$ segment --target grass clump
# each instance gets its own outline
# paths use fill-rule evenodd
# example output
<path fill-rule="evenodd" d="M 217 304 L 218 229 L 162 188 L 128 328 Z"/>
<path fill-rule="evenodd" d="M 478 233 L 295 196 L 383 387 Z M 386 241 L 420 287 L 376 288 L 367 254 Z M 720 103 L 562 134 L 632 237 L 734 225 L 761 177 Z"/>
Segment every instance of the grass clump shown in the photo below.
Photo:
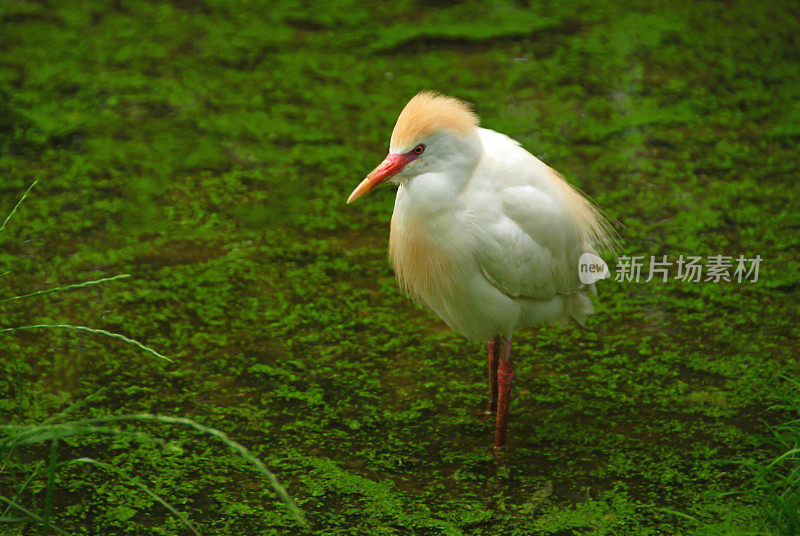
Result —
<path fill-rule="evenodd" d="M 765 424 L 770 434 L 759 436 L 764 448 L 761 455 L 742 461 L 738 464 L 749 474 L 750 485 L 744 485 L 733 491 L 711 494 L 719 507 L 692 514 L 663 508 L 662 511 L 691 522 L 697 527 L 693 534 L 699 536 L 800 536 L 800 381 L 784 377 L 784 383 L 775 393 L 776 403 L 770 410 L 789 417 L 783 424 L 772 426 Z M 748 516 L 740 514 L 738 520 L 731 516 L 725 505 L 731 502 L 734 497 L 751 505 Z M 741 524 L 742 518 L 750 517 L 750 523 Z"/>
<path fill-rule="evenodd" d="M 39 526 L 42 534 L 56 533 L 63 535 L 69 534 L 54 524 L 54 500 L 58 471 L 64 467 L 82 464 L 100 469 L 117 477 L 139 490 L 166 509 L 187 529 L 199 536 L 200 532 L 187 516 L 138 478 L 114 464 L 81 455 L 61 462 L 60 450 L 65 441 L 83 436 L 126 436 L 139 441 L 160 444 L 167 450 L 170 446 L 167 442 L 148 433 L 126 430 L 116 425 L 126 422 L 150 422 L 162 424 L 186 426 L 220 441 L 249 463 L 258 472 L 265 477 L 298 524 L 306 525 L 304 516 L 277 478 L 260 459 L 221 430 L 201 424 L 192 419 L 145 413 L 96 417 L 88 419 L 64 420 L 67 416 L 96 399 L 101 389 L 37 424 L 24 424 L 22 412 L 22 381 L 17 374 L 17 423 L 0 423 L 0 473 L 7 471 L 12 474 L 11 480 L 16 482 L 16 488 L 11 497 L 0 494 L 0 502 L 6 506 L 0 513 L 0 524 L 20 527 L 20 531 L 31 522 Z M 34 324 L 0 328 L 0 334 L 42 329 L 76 331 L 102 335 L 120 340 L 160 359 L 171 362 L 172 360 L 139 341 L 116 332 L 84 326 L 67 324 Z M 27 293 L 0 299 L 0 305 L 54 293 L 78 289 L 130 277 L 129 273 Z M 35 482 L 45 479 L 45 497 L 43 509 L 40 513 L 24 505 L 26 496 Z M 34 180 L 0 226 L 1 234 L 35 185 Z M 41 447 L 49 444 L 49 450 Z M 24 475 L 25 468 L 31 469 Z"/>
<path fill-rule="evenodd" d="M 767 444 L 781 454 L 765 464 L 750 464 L 756 476 L 757 485 L 752 495 L 761 503 L 767 524 L 780 536 L 794 536 L 800 534 L 800 383 L 795 380 L 787 380 L 787 386 L 783 388 L 779 403 L 773 408 L 788 413 L 794 417 L 781 425 L 770 428 L 772 435 L 766 439 Z"/>

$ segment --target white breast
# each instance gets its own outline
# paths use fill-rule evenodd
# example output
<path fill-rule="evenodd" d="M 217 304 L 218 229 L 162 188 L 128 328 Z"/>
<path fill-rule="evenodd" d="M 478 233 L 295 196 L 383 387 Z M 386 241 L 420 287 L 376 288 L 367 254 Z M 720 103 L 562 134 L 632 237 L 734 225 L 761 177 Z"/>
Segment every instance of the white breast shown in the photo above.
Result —
<path fill-rule="evenodd" d="M 431 309 L 453 329 L 472 339 L 482 340 L 500 333 L 511 334 L 518 318 L 520 308 L 513 300 L 488 283 L 476 264 L 474 253 L 474 230 L 466 207 L 454 205 L 444 209 L 439 202 L 437 210 L 420 215 L 420 208 L 426 204 L 414 202 L 416 191 L 402 186 L 398 191 L 391 224 L 389 255 L 399 284 L 404 291 Z"/>
<path fill-rule="evenodd" d="M 430 195 L 424 181 L 431 178 L 425 176 L 414 178 L 415 189 L 403 184 L 398 190 L 394 211 L 392 215 L 389 248 L 389 255 L 401 288 L 417 300 L 427 304 L 435 297 L 454 293 L 465 261 L 464 252 L 457 241 L 452 240 L 456 228 L 459 224 L 458 206 L 433 206 L 426 202 Z"/>

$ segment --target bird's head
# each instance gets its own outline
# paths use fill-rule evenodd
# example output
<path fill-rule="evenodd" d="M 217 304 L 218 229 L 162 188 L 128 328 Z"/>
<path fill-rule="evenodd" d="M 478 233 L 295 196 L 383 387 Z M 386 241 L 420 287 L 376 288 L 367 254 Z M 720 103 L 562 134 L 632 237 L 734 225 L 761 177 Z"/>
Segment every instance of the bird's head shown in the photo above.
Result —
<path fill-rule="evenodd" d="M 351 203 L 384 182 L 403 183 L 425 173 L 441 173 L 458 178 L 467 167 L 471 170 L 480 155 L 480 143 L 477 135 L 478 119 L 467 102 L 424 90 L 411 99 L 400 114 L 392 134 L 389 153 L 386 157 L 353 191 L 346 203 Z"/>

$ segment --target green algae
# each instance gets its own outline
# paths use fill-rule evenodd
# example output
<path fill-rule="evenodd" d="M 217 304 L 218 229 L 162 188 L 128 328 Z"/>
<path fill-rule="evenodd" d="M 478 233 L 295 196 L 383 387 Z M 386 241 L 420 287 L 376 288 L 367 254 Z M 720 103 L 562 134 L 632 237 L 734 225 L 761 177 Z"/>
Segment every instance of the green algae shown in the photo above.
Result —
<path fill-rule="evenodd" d="M 2 306 L 0 326 L 48 323 L 91 325 L 139 339 L 176 362 L 158 363 L 121 344 L 74 334 L 32 333 L 2 335 L 0 407 L 3 422 L 35 423 L 104 386 L 80 416 L 149 412 L 184 416 L 228 432 L 277 473 L 319 534 L 685 534 L 698 528 L 682 511 L 723 532 L 760 530 L 759 513 L 743 493 L 751 476 L 739 462 L 773 458 L 759 437 L 788 415 L 770 408 L 774 387 L 797 369 L 798 209 L 797 146 L 800 141 L 800 15 L 794 5 L 642 4 L 415 3 L 315 5 L 129 1 L 112 4 L 11 2 L 0 6 L 0 200 L 6 214 L 34 177 L 41 182 L 4 231 L 0 258 L 4 297 L 130 272 L 132 279 Z M 491 425 L 471 417 L 485 395 L 482 349 L 447 331 L 437 318 L 400 295 L 384 255 L 393 195 L 388 187 L 353 207 L 343 203 L 350 190 L 383 156 L 393 121 L 405 100 L 422 88 L 439 89 L 474 102 L 485 126 L 511 134 L 594 198 L 619 224 L 627 255 L 762 255 L 764 262 L 758 283 L 601 283 L 597 314 L 587 330 L 543 328 L 517 334 L 518 374 L 505 465 L 496 467 L 490 453 Z M 181 509 L 206 534 L 281 534 L 296 528 L 269 491 L 235 455 L 177 428 L 168 437 L 180 450 L 101 437 L 65 441 L 64 454 L 102 459 L 137 477 Z M 147 496 L 132 495 L 126 484 L 75 465 L 58 472 L 54 521 L 73 533 L 180 534 L 181 526 Z M 34 452 L 0 475 L 0 489 L 17 489 L 19 471 L 48 454 Z M 30 508 L 44 508 L 44 480 L 34 481 L 23 499 Z"/>

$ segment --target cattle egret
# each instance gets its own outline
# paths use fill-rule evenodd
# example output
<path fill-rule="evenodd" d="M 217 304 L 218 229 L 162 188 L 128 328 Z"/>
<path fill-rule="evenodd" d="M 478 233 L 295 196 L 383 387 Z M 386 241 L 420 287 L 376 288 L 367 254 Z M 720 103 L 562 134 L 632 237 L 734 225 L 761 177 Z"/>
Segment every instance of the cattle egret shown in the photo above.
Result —
<path fill-rule="evenodd" d="M 355 189 L 346 202 L 351 203 L 385 181 L 399 185 L 391 222 L 389 254 L 399 285 L 416 300 L 427 305 L 453 329 L 474 340 L 488 341 L 489 401 L 486 414 L 496 413 L 494 447 L 504 448 L 512 380 L 511 337 L 515 329 L 547 322 L 564 323 L 572 319 L 582 324 L 585 316 L 593 312 L 588 293 L 595 293 L 594 283 L 584 284 L 579 276 L 580 255 L 613 248 L 614 232 L 595 205 L 570 186 L 560 175 L 504 134 L 478 127 L 478 119 L 467 102 L 432 92 L 421 92 L 411 99 L 400 114 L 392 133 L 389 154 Z"/>

